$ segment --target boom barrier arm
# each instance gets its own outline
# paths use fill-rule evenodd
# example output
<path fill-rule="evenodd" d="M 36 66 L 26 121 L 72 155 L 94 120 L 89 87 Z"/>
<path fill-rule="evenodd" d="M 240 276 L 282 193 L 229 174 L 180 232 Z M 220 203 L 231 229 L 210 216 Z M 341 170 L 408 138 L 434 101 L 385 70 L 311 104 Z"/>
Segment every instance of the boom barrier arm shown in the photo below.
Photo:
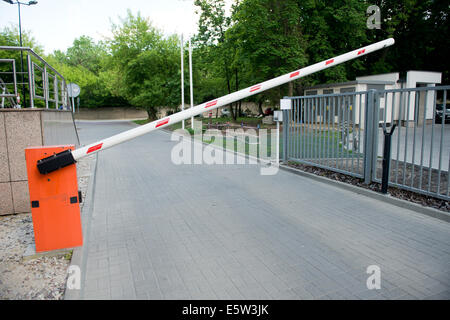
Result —
<path fill-rule="evenodd" d="M 213 110 L 267 90 L 331 67 L 387 47 L 395 43 L 394 39 L 390 38 L 385 40 L 381 41 L 315 64 L 266 81 L 196 106 L 163 118 L 118 134 L 72 151 L 68 150 L 43 159 L 39 160 L 37 164 L 38 169 L 41 174 L 49 173 L 74 163 L 79 159 L 140 136 L 147 133 L 195 116 L 207 111 Z"/>

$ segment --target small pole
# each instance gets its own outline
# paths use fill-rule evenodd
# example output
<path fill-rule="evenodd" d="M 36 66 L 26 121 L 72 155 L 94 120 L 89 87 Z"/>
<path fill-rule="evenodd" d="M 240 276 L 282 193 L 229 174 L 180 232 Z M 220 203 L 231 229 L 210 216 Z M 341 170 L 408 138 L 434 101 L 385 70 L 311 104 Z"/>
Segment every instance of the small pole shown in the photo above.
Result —
<path fill-rule="evenodd" d="M 1 107 L 4 108 L 4 105 L 5 97 L 2 97 Z M 7 86 L 3 87 L 3 95 L 5 95 L 6 91 L 6 87 Z"/>
<path fill-rule="evenodd" d="M 387 132 L 385 123 L 383 123 L 384 141 L 383 159 L 382 166 L 382 184 L 381 191 L 383 194 L 387 194 L 389 178 L 390 163 L 391 145 L 391 138 L 396 126 L 396 124 L 393 125 L 389 133 Z"/>
<path fill-rule="evenodd" d="M 20 50 L 21 64 L 21 77 L 22 87 L 23 103 L 25 108 L 26 106 L 25 86 L 24 81 L 24 76 L 23 71 L 24 73 L 23 66 L 23 52 L 24 51 Z M 22 39 L 21 24 L 21 15 L 20 4 L 21 4 L 18 0 L 17 2 L 18 6 L 19 24 L 19 33 L 20 47 L 23 47 Z"/>
<path fill-rule="evenodd" d="M 184 111 L 184 51 L 183 34 L 181 34 L 181 101 L 182 107 L 181 105 L 181 110 Z M 182 123 L 182 129 L 185 129 L 185 122 L 183 118 Z"/>
<path fill-rule="evenodd" d="M 191 38 L 189 38 L 189 65 L 190 83 L 190 100 L 191 108 L 195 107 L 194 106 L 193 91 L 193 86 L 192 67 L 192 55 Z M 194 129 L 194 117 L 191 117 L 191 128 Z"/>
<path fill-rule="evenodd" d="M 279 159 L 280 138 L 280 121 L 277 121 L 277 134 L 276 151 L 276 162 L 279 167 L 280 162 Z"/>

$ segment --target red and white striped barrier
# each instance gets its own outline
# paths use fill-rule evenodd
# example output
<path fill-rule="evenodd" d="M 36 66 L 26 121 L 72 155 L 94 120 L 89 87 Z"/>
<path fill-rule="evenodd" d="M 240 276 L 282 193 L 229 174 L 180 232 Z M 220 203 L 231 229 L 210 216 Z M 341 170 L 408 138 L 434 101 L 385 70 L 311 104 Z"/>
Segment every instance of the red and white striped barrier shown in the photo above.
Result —
<path fill-rule="evenodd" d="M 92 144 L 77 149 L 71 152 L 74 161 L 132 139 L 147 133 L 195 116 L 200 114 L 206 111 L 210 111 L 230 104 L 253 95 L 314 73 L 342 63 L 365 55 L 392 45 L 395 43 L 394 39 L 390 38 L 338 56 L 269 80 L 207 102 L 169 116 L 115 135 Z M 38 162 L 38 167 L 41 173 L 47 173 L 58 169 L 47 161 L 47 165 L 39 164 Z M 61 161 L 66 165 L 66 161 Z"/>

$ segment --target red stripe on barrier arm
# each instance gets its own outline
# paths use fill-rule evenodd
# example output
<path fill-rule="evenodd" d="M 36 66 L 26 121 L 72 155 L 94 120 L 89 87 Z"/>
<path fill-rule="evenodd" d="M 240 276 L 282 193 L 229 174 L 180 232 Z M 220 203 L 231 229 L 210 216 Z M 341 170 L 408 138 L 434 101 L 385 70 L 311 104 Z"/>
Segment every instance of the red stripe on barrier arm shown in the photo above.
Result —
<path fill-rule="evenodd" d="M 359 53 L 356 55 L 360 55 L 364 53 L 365 53 L 365 49 L 363 49 L 357 52 Z"/>
<path fill-rule="evenodd" d="M 299 75 L 300 73 L 300 71 L 295 71 L 297 72 L 294 72 L 290 74 L 290 78 L 292 78 Z"/>
<path fill-rule="evenodd" d="M 92 152 L 96 151 L 102 148 L 103 143 L 101 143 L 99 144 L 91 147 L 87 150 L 86 154 L 88 154 Z"/>
<path fill-rule="evenodd" d="M 261 85 L 257 85 L 255 86 L 250 89 L 250 92 L 253 92 L 258 90 L 261 89 Z"/>
<path fill-rule="evenodd" d="M 164 119 L 158 122 L 157 123 L 155 127 L 156 128 L 157 128 L 168 123 L 169 123 L 170 118 L 165 118 L 167 119 Z"/>
<path fill-rule="evenodd" d="M 205 107 L 206 108 L 208 108 L 216 105 L 218 101 L 219 100 L 214 100 L 216 101 L 208 102 Z"/>
<path fill-rule="evenodd" d="M 326 65 L 328 65 L 334 62 L 334 59 L 333 59 L 326 61 Z"/>

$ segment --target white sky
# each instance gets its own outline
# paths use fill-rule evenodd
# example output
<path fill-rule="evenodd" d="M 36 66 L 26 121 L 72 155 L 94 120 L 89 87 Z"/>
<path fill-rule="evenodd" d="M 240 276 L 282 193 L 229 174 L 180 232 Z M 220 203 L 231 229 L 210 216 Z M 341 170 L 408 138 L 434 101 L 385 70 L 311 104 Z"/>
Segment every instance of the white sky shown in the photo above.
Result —
<path fill-rule="evenodd" d="M 74 39 L 82 35 L 87 35 L 96 40 L 100 40 L 110 35 L 111 19 L 115 22 L 119 22 L 118 16 L 125 17 L 127 9 L 131 9 L 134 15 L 140 10 L 142 17 L 149 17 L 153 25 L 162 30 L 166 35 L 183 32 L 185 39 L 191 34 L 196 33 L 198 16 L 194 14 L 194 0 L 38 0 L 38 4 L 30 6 L 21 6 L 22 30 L 30 30 L 39 44 L 43 46 L 47 54 L 56 49 L 65 50 L 72 45 Z M 0 29 L 11 24 L 18 24 L 18 11 L 17 4 L 13 5 L 0 1 Z M 21 0 L 21 2 L 28 2 L 28 0 Z M 226 1 L 231 4 L 231 0 Z"/>

